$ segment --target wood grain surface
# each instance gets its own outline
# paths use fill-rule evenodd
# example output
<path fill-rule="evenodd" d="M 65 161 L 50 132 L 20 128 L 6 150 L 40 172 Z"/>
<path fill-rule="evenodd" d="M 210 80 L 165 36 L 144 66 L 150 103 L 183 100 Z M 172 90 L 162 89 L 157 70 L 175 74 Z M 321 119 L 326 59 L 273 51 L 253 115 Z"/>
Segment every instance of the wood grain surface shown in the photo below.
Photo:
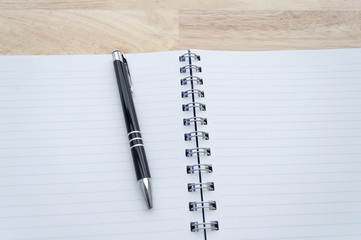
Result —
<path fill-rule="evenodd" d="M 220 1 L 210 0 L 206 1 L 176 0 L 100 0 L 96 1 L 84 0 L 31 0 L 0 0 L 0 54 L 5 55 L 32 54 L 95 54 L 110 53 L 116 48 L 128 53 L 175 50 L 192 48 L 216 50 L 272 50 L 305 49 L 345 48 L 361 47 L 361 0 L 224 0 Z"/>

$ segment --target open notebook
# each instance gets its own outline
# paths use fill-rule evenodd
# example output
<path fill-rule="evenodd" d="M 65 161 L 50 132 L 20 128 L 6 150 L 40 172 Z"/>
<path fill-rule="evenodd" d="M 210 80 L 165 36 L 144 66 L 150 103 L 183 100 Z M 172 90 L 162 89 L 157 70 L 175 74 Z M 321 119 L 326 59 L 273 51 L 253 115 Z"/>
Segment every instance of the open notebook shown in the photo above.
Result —
<path fill-rule="evenodd" d="M 129 64 L 134 87 L 134 98 L 153 179 L 153 210 L 147 209 L 136 181 L 118 93 L 111 55 L 63 56 L 0 56 L 0 240 L 54 240 L 58 239 L 85 240 L 151 239 L 304 240 L 348 240 L 361 239 L 361 49 L 339 50 L 260 52 L 222 52 L 197 50 L 125 55 Z"/>

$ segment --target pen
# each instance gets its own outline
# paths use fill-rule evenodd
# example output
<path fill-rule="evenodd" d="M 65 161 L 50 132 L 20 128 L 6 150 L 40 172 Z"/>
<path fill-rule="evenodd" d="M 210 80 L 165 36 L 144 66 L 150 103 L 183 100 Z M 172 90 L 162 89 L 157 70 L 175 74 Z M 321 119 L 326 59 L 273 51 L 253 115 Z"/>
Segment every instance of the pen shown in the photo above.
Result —
<path fill-rule="evenodd" d="M 112 53 L 115 72 L 120 96 L 125 121 L 128 134 L 129 143 L 135 169 L 136 177 L 139 184 L 147 205 L 149 209 L 153 207 L 151 185 L 151 177 L 148 165 L 144 147 L 140 129 L 138 121 L 132 96 L 133 88 L 130 76 L 127 62 L 123 55 L 120 51 L 117 50 Z"/>

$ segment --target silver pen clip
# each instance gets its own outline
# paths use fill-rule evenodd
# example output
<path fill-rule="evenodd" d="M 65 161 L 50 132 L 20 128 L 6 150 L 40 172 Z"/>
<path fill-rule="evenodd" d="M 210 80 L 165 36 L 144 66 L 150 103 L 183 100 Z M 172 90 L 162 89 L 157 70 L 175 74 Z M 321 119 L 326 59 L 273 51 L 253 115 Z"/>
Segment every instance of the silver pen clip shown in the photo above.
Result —
<path fill-rule="evenodd" d="M 127 73 L 128 77 L 129 84 L 130 86 L 130 90 L 132 94 L 134 90 L 131 78 L 129 69 L 127 61 L 123 54 L 118 50 L 114 50 L 112 54 L 114 62 L 115 61 L 117 60 L 123 62 L 126 68 Z"/>
<path fill-rule="evenodd" d="M 123 61 L 126 67 L 129 81 L 130 89 L 131 93 L 135 92 L 134 91 L 134 90 L 131 77 L 129 69 L 128 63 L 126 59 L 122 53 L 122 55 Z"/>

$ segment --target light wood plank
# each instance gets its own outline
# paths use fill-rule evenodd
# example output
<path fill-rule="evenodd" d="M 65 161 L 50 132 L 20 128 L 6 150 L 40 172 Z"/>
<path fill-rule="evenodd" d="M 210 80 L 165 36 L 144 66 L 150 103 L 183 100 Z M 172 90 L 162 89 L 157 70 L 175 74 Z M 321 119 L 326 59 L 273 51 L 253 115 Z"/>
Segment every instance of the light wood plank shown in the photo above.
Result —
<path fill-rule="evenodd" d="M 361 10 L 361 1 L 359 0 L 320 0 L 320 5 L 323 10 Z"/>
<path fill-rule="evenodd" d="M 275 50 L 298 49 L 313 49 L 340 48 L 361 47 L 361 11 L 250 11 L 181 11 L 179 16 L 181 33 L 180 34 L 180 40 L 181 48 L 204 48 L 222 50 Z"/>
<path fill-rule="evenodd" d="M 161 9 L 168 10 L 234 10 L 311 10 L 320 10 L 321 6 L 319 0 L 221 0 L 223 1 L 215 0 L 163 0 L 140 0 L 136 1 L 132 0 L 100 0 L 96 1 L 92 0 L 31 0 L 0 0 L 0 9 L 4 10 L 27 9 L 39 10 L 42 9 L 55 9 L 64 10 L 79 9 L 84 10 L 88 9 L 105 10 L 157 10 Z M 337 2 L 341 0 L 333 0 Z"/>
<path fill-rule="evenodd" d="M 196 48 L 220 50 L 264 50 L 360 47 L 361 39 L 360 34 L 361 22 L 360 18 L 361 4 L 360 0 L 226 0 L 222 1 L 210 0 L 161 0 L 100 0 L 96 1 L 90 0 L 0 0 L 0 54 L 85 54 L 108 53 L 117 47 L 126 52 L 140 52 L 161 51 L 191 48 Z"/>
<path fill-rule="evenodd" d="M 85 10 L 69 11 L 20 10 L 16 11 L 0 11 L 1 32 L 0 45 L 1 46 L 0 54 L 95 54 L 110 53 L 117 48 L 125 52 L 143 52 L 173 50 L 178 49 L 178 14 L 174 11 L 117 11 Z"/>

